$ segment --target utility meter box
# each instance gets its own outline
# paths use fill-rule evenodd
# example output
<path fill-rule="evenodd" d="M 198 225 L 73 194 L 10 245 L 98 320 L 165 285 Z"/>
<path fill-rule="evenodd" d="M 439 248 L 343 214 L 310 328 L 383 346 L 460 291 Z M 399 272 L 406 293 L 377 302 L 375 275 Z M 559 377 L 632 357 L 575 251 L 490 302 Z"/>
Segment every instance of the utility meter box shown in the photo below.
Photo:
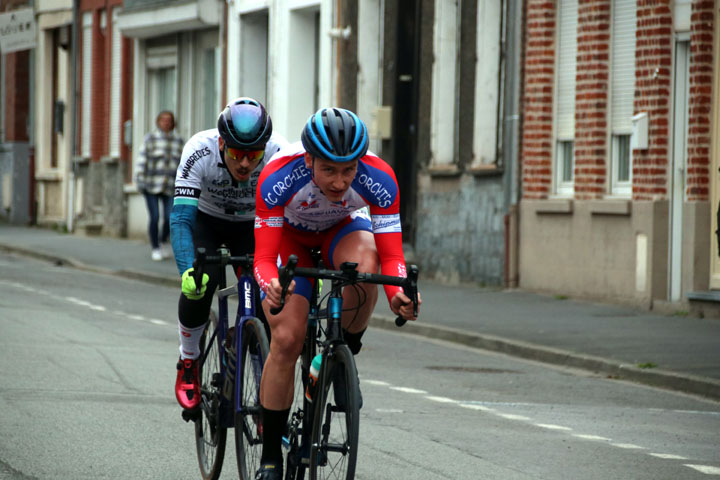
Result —
<path fill-rule="evenodd" d="M 377 106 L 373 111 L 373 116 L 370 128 L 370 134 L 372 137 L 379 138 L 383 140 L 387 140 L 391 138 L 392 134 L 392 107 L 388 106 Z"/>

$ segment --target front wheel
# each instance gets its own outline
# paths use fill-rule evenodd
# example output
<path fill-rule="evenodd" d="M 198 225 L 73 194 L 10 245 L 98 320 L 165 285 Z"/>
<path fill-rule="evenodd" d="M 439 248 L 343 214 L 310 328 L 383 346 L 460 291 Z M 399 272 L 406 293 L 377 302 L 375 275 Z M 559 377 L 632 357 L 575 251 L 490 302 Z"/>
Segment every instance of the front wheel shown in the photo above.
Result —
<path fill-rule="evenodd" d="M 262 450 L 262 411 L 260 403 L 260 385 L 262 370 L 269 353 L 269 345 L 263 323 L 256 318 L 250 318 L 243 323 L 240 362 L 238 366 L 241 370 L 237 379 L 240 385 L 239 392 L 239 411 L 235 413 L 234 421 L 236 453 L 239 476 L 241 480 L 251 480 L 259 467 Z"/>
<path fill-rule="evenodd" d="M 346 345 L 339 345 L 323 361 L 320 374 L 321 386 L 316 392 L 310 455 L 310 480 L 334 479 L 353 480 L 357 459 L 359 428 L 359 401 L 360 395 L 356 368 L 352 354 Z"/>
<path fill-rule="evenodd" d="M 202 478 L 206 480 L 217 480 L 220 476 L 224 458 L 227 430 L 221 423 L 222 389 L 221 357 L 222 353 L 217 336 L 213 337 L 218 321 L 215 313 L 211 311 L 209 320 L 201 338 L 200 349 L 205 359 L 199 366 L 201 401 L 199 408 L 199 417 L 195 423 L 195 433 L 197 454 Z"/>

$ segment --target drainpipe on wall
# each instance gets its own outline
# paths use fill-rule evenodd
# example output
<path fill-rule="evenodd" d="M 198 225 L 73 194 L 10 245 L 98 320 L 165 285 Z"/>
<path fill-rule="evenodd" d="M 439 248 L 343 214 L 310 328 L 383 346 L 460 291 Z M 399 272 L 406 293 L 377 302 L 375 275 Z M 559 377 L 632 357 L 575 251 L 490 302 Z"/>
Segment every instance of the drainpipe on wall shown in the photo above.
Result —
<path fill-rule="evenodd" d="M 71 126 L 70 153 L 69 157 L 70 167 L 68 171 L 69 192 L 68 197 L 67 224 L 66 223 L 68 233 L 72 233 L 74 229 L 75 203 L 76 189 L 75 187 L 77 163 L 75 158 L 77 139 L 76 140 L 77 128 L 77 54 L 78 32 L 78 4 L 79 0 L 73 0 L 72 15 L 72 38 L 71 43 L 72 47 L 71 60 L 72 67 L 71 80 L 72 89 L 70 105 Z"/>
<path fill-rule="evenodd" d="M 505 279 L 506 287 L 511 288 L 517 287 L 519 283 L 519 218 L 520 178 L 519 139 L 520 117 L 520 79 L 522 56 L 522 22 L 523 0 L 505 0 L 506 13 L 505 48 L 506 69 L 503 105 L 503 164 L 507 173 L 504 180 L 505 204 L 508 208 L 505 221 L 506 234 L 505 251 L 506 258 L 505 265 Z"/>

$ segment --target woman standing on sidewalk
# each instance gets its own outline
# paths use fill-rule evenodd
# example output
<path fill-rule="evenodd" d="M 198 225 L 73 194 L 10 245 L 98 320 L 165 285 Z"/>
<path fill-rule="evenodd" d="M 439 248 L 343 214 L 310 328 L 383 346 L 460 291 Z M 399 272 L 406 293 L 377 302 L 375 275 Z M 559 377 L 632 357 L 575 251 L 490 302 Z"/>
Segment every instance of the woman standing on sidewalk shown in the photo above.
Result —
<path fill-rule="evenodd" d="M 152 251 L 151 256 L 152 260 L 159 261 L 170 255 L 169 248 L 165 247 L 169 239 L 170 233 L 169 217 L 173 202 L 175 176 L 182 152 L 184 141 L 174 130 L 175 126 L 174 114 L 169 111 L 161 111 L 156 118 L 156 128 L 145 136 L 136 167 L 135 182 L 138 189 L 145 196 L 149 218 L 148 230 Z M 163 223 L 161 236 L 159 228 L 159 217 L 160 203 L 163 209 Z M 161 250 L 161 244 L 167 252 Z"/>

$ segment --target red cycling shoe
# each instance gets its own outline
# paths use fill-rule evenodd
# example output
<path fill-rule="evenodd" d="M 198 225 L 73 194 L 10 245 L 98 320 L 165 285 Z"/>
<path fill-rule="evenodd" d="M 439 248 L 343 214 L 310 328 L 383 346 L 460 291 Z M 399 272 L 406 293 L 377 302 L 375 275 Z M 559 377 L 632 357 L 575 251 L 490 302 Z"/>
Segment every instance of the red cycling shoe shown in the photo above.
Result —
<path fill-rule="evenodd" d="M 197 408 L 200 403 L 200 389 L 198 363 L 197 360 L 180 358 L 177 364 L 177 370 L 178 370 L 175 388 L 175 392 L 178 402 L 182 408 L 190 410 Z"/>

